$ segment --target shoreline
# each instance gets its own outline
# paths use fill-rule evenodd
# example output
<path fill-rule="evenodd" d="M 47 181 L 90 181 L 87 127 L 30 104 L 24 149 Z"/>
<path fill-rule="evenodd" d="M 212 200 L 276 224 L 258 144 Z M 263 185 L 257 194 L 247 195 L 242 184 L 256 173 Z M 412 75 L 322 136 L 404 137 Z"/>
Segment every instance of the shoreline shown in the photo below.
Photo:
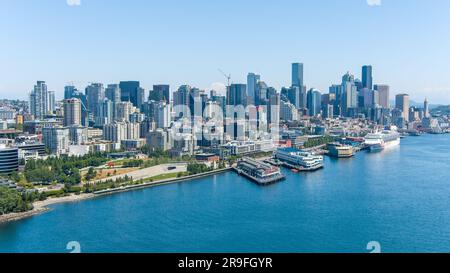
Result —
<path fill-rule="evenodd" d="M 75 202 L 86 200 L 95 197 L 95 195 L 91 193 L 84 193 L 77 195 L 73 194 L 73 195 L 55 198 L 51 198 L 43 201 L 37 201 L 33 203 L 34 208 L 32 210 L 24 212 L 5 214 L 7 215 L 0 215 L 0 224 L 9 222 L 18 221 L 27 218 L 49 211 L 50 209 L 48 206 L 56 204 Z"/>
<path fill-rule="evenodd" d="M 215 175 L 229 171 L 232 168 L 227 168 L 223 169 L 208 172 L 189 176 L 145 183 L 138 185 L 131 185 L 120 188 L 110 189 L 92 193 L 82 193 L 78 195 L 73 194 L 68 196 L 53 198 L 42 201 L 37 201 L 33 203 L 34 208 L 30 211 L 15 213 L 11 213 L 4 215 L 0 215 L 0 224 L 22 220 L 34 216 L 50 211 L 49 206 L 57 204 L 76 202 L 78 202 L 106 195 L 110 195 L 130 191 L 158 186 L 166 185 L 175 183 L 179 183 Z"/>

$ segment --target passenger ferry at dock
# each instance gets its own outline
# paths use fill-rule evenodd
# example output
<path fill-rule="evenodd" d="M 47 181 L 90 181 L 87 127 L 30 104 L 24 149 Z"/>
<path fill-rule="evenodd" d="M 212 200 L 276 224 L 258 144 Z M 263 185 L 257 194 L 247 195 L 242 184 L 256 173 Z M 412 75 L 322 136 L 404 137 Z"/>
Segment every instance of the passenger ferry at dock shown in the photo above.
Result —
<path fill-rule="evenodd" d="M 281 172 L 280 168 L 251 158 L 245 157 L 237 162 L 236 168 L 234 168 L 237 173 L 241 175 L 245 176 L 251 180 L 261 185 L 266 185 L 274 183 L 279 181 L 285 179 L 285 177 Z"/>
<path fill-rule="evenodd" d="M 274 154 L 274 158 L 279 160 L 283 162 L 286 166 L 295 168 L 301 171 L 311 171 L 323 168 L 324 164 L 323 156 L 314 154 L 314 153 L 304 151 L 292 148 L 279 148 Z"/>
<path fill-rule="evenodd" d="M 349 158 L 354 156 L 355 152 L 353 146 L 340 144 L 341 143 L 330 143 L 327 145 L 328 149 L 328 155 L 332 157 L 341 158 Z"/>
<path fill-rule="evenodd" d="M 365 138 L 365 144 L 368 146 L 370 151 L 373 152 L 381 151 L 388 148 L 400 145 L 400 139 L 401 139 L 400 135 L 397 131 L 385 130 L 381 132 L 368 134 Z"/>

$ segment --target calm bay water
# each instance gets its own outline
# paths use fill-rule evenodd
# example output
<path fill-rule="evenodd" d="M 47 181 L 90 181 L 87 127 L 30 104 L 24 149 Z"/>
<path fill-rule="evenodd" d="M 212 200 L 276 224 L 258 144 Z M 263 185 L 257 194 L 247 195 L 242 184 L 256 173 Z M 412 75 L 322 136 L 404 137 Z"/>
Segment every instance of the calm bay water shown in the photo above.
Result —
<path fill-rule="evenodd" d="M 55 205 L 50 212 L 17 222 L 0 225 L 0 252 L 68 252 L 65 245 L 70 241 L 79 241 L 82 252 L 353 252 L 368 252 L 365 247 L 369 241 L 379 241 L 383 252 L 450 252 L 450 135 L 427 135 L 403 139 L 401 147 L 375 154 L 361 152 L 353 159 L 337 160 L 326 158 L 326 168 L 315 173 L 295 174 L 284 168 L 287 181 L 266 187 L 260 187 L 231 172 L 184 183 L 168 185 L 112 195 L 75 203 Z"/>

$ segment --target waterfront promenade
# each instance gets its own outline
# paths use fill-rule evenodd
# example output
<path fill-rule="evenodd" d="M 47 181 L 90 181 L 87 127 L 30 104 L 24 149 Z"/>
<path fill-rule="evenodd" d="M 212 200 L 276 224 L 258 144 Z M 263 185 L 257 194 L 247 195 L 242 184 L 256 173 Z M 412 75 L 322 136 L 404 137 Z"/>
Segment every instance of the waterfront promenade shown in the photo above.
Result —
<path fill-rule="evenodd" d="M 100 183 L 105 182 L 108 180 L 115 180 L 121 178 L 129 177 L 133 178 L 136 182 L 137 180 L 144 179 L 157 176 L 164 174 L 172 174 L 179 173 L 187 171 L 187 163 L 171 163 L 169 164 L 164 164 L 138 170 L 123 174 L 109 177 L 95 181 L 89 183 Z"/>
<path fill-rule="evenodd" d="M 26 218 L 45 212 L 49 210 L 49 206 L 64 203 L 81 201 L 107 194 L 111 194 L 128 191 L 167 184 L 184 182 L 218 174 L 231 170 L 231 168 L 225 168 L 208 172 L 180 177 L 158 180 L 135 185 L 130 185 L 117 188 L 104 190 L 91 193 L 72 194 L 67 196 L 51 198 L 43 201 L 38 201 L 33 203 L 34 208 L 29 211 L 18 213 L 13 213 L 4 215 L 0 215 L 0 224 L 13 221 L 17 221 Z M 107 178 L 112 180 L 123 178 L 127 175 L 136 179 L 146 179 L 163 174 L 173 174 L 187 171 L 187 163 L 176 163 L 172 164 L 164 164 L 147 168 L 122 175 Z M 105 182 L 108 179 L 102 179 L 95 182 L 98 183 Z M 174 169 L 169 170 L 169 167 L 177 167 Z M 136 175 L 136 178 L 132 175 Z"/>

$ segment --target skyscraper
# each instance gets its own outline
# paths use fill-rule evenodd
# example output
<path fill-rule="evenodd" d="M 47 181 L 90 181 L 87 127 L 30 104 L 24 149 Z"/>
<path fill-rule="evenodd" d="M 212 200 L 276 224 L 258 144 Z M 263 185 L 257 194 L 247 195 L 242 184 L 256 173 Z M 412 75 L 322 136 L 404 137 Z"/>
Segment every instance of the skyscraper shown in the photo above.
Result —
<path fill-rule="evenodd" d="M 258 75 L 254 73 L 249 73 L 247 76 L 247 94 L 249 98 L 249 101 L 247 101 L 251 104 L 255 104 L 256 100 L 255 101 L 256 91 L 257 85 L 261 78 L 260 75 Z"/>
<path fill-rule="evenodd" d="M 112 123 L 114 119 L 115 104 L 110 100 L 106 98 L 98 104 L 98 115 L 95 120 L 96 125 L 102 126 L 106 124 Z"/>
<path fill-rule="evenodd" d="M 308 112 L 310 116 L 316 116 L 320 114 L 321 106 L 321 92 L 315 89 L 310 89 L 307 94 L 307 104 Z"/>
<path fill-rule="evenodd" d="M 109 100 L 114 103 L 122 101 L 121 100 L 121 95 L 120 88 L 118 84 L 109 84 L 105 90 L 105 97 Z"/>
<path fill-rule="evenodd" d="M 342 104 L 343 97 L 343 93 L 342 95 L 343 86 L 334 84 L 335 85 L 330 86 L 329 91 L 329 93 L 334 95 L 333 112 L 333 116 L 339 116 L 343 114 L 342 109 L 343 102 Z"/>
<path fill-rule="evenodd" d="M 132 103 L 135 107 L 140 108 L 145 99 L 145 91 L 144 89 L 140 87 L 140 82 L 138 81 L 121 81 L 120 84 L 121 96 L 121 100 L 126 102 L 128 101 Z"/>
<path fill-rule="evenodd" d="M 275 126 L 279 124 L 280 118 L 280 96 L 279 94 L 275 92 L 276 93 L 271 93 L 269 96 L 267 108 L 267 121 L 269 125 L 273 125 Z"/>
<path fill-rule="evenodd" d="M 373 90 L 372 90 L 368 88 L 363 88 L 361 91 L 361 92 L 363 99 L 363 103 L 362 107 L 366 108 L 370 108 L 374 106 L 374 99 Z"/>
<path fill-rule="evenodd" d="M 164 101 L 168 104 L 169 104 L 171 99 L 170 92 L 170 86 L 168 85 L 153 85 L 153 89 L 149 94 L 149 100 L 160 101 Z"/>
<path fill-rule="evenodd" d="M 409 107 L 410 109 L 409 95 L 407 94 L 398 94 L 396 97 L 396 108 L 402 112 L 404 120 L 407 121 L 409 121 Z"/>
<path fill-rule="evenodd" d="M 255 106 L 264 105 L 267 103 L 267 98 L 268 98 L 267 94 L 268 88 L 267 84 L 263 81 L 258 81 L 258 82 L 255 88 Z"/>
<path fill-rule="evenodd" d="M 373 85 L 372 70 L 372 66 L 368 65 L 366 65 L 362 67 L 362 87 L 365 88 L 372 89 Z"/>
<path fill-rule="evenodd" d="M 81 118 L 82 118 L 81 111 L 81 104 L 80 100 L 76 98 L 71 98 L 73 99 L 68 99 L 64 100 L 64 105 L 63 103 L 64 111 L 64 126 L 82 125 Z"/>
<path fill-rule="evenodd" d="M 301 87 L 293 86 L 292 87 L 288 89 L 288 93 L 287 96 L 289 101 L 298 109 L 303 109 L 307 108 L 307 96 L 306 87 L 304 86 Z"/>
<path fill-rule="evenodd" d="M 170 104 L 168 104 L 164 101 L 159 101 L 161 102 L 157 102 L 157 104 L 155 108 L 155 118 L 156 128 L 169 128 L 171 124 L 171 117 Z"/>
<path fill-rule="evenodd" d="M 428 99 L 425 99 L 424 104 L 424 116 L 425 118 L 429 118 L 430 116 L 429 108 L 429 104 Z"/>
<path fill-rule="evenodd" d="M 35 88 L 31 91 L 30 98 L 30 112 L 36 119 L 40 119 L 44 118 L 44 116 L 48 114 L 48 95 L 47 86 L 45 82 L 46 81 L 37 81 L 37 84 L 33 87 Z"/>
<path fill-rule="evenodd" d="M 176 92 L 174 92 L 173 104 L 174 106 L 183 105 L 188 106 L 189 102 L 189 95 L 191 91 L 192 88 L 188 85 L 181 85 Z"/>
<path fill-rule="evenodd" d="M 374 89 L 378 91 L 379 95 L 379 104 L 382 108 L 387 109 L 390 107 L 390 103 L 389 98 L 390 94 L 390 89 L 388 85 L 382 85 L 376 84 L 378 85 L 374 85 Z"/>
<path fill-rule="evenodd" d="M 303 73 L 304 69 L 303 63 L 293 63 L 292 66 L 292 86 L 303 87 L 304 83 Z"/>
<path fill-rule="evenodd" d="M 64 99 L 69 99 L 73 97 L 74 93 L 78 92 L 76 91 L 78 90 L 74 87 L 76 86 L 69 85 L 71 86 L 65 86 L 64 89 Z"/>
<path fill-rule="evenodd" d="M 71 96 L 68 98 L 76 98 L 80 100 L 81 106 L 81 113 L 82 117 L 81 118 L 81 122 L 82 126 L 89 126 L 89 112 L 87 100 L 87 96 L 81 92 L 74 88 L 73 91 L 72 93 L 71 91 Z"/>
<path fill-rule="evenodd" d="M 358 104 L 358 94 L 356 85 L 354 83 L 354 76 L 348 72 L 342 77 L 342 90 L 341 107 L 341 111 L 344 116 L 350 116 L 352 110 L 350 109 L 354 109 L 357 108 Z"/>
<path fill-rule="evenodd" d="M 201 117 L 203 113 L 203 104 L 202 95 L 204 92 L 199 89 L 194 87 L 190 90 L 188 103 L 190 112 L 191 113 L 191 117 Z"/>
<path fill-rule="evenodd" d="M 53 114 L 56 109 L 56 105 L 55 92 L 53 91 L 48 91 L 48 113 Z"/>
<path fill-rule="evenodd" d="M 246 85 L 244 84 L 231 84 L 231 85 L 228 90 L 227 99 L 227 105 L 239 106 L 240 105 L 245 107 L 246 105 L 247 94 L 246 89 Z"/>
<path fill-rule="evenodd" d="M 87 99 L 88 109 L 90 113 L 94 116 L 94 118 L 98 116 L 98 106 L 101 101 L 105 98 L 105 93 L 104 89 L 103 84 L 99 83 L 93 83 L 86 87 L 85 91 Z"/>

